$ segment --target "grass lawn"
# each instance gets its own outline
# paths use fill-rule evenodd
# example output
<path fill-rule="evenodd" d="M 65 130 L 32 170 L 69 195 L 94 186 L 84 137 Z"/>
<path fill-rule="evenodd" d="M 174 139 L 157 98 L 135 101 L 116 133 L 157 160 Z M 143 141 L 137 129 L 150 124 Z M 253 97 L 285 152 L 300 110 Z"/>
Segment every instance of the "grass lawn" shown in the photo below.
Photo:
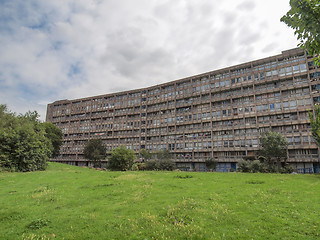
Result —
<path fill-rule="evenodd" d="M 50 163 L 47 171 L 26 173 L 0 173 L 0 239 L 192 239 L 320 239 L 320 175 L 245 174 L 241 173 L 155 172 L 108 172 L 54 163 Z"/>

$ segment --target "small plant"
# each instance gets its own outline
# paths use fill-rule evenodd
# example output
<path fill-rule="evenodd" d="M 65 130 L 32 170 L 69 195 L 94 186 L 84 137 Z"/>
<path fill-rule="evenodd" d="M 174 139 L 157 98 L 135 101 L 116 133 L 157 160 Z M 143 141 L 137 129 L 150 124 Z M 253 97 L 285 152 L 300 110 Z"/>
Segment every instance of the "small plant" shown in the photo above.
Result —
<path fill-rule="evenodd" d="M 27 228 L 32 229 L 34 230 L 44 228 L 42 227 L 48 226 L 49 222 L 48 220 L 39 218 L 40 219 L 33 220 L 29 225 L 28 223 Z"/>
<path fill-rule="evenodd" d="M 259 180 L 258 180 L 250 180 L 245 182 L 248 184 L 262 184 L 266 182 Z"/>
<path fill-rule="evenodd" d="M 193 176 L 192 175 L 188 175 L 180 176 L 182 175 L 178 175 L 174 177 L 177 178 L 184 179 L 193 178 Z"/>

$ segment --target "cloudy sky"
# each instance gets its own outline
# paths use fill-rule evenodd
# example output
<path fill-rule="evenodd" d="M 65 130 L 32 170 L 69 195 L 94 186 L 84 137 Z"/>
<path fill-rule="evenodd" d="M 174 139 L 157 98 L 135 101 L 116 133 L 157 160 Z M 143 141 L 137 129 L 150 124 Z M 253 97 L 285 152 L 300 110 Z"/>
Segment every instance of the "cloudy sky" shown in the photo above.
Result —
<path fill-rule="evenodd" d="M 214 0 L 82 0 L 0 0 L 0 104 L 6 104 L 13 112 L 24 113 L 29 110 L 37 110 L 44 121 L 46 112 L 46 104 L 61 99 L 72 99 L 150 86 L 217 69 L 281 53 L 281 51 L 296 47 L 297 41 L 292 30 L 279 20 L 289 9 L 289 0 L 226 0 L 222 1 Z"/>

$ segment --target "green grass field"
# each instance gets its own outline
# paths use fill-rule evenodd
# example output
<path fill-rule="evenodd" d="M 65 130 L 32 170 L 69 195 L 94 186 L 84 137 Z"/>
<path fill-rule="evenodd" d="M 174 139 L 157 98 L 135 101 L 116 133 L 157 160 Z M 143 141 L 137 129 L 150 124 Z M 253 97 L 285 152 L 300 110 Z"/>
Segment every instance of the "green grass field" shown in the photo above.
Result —
<path fill-rule="evenodd" d="M 26 173 L 0 173 L 0 239 L 313 239 L 320 239 L 320 175 L 291 175 L 269 174 L 160 172 L 109 172 L 71 166 L 54 163 L 50 163 L 47 171 Z"/>

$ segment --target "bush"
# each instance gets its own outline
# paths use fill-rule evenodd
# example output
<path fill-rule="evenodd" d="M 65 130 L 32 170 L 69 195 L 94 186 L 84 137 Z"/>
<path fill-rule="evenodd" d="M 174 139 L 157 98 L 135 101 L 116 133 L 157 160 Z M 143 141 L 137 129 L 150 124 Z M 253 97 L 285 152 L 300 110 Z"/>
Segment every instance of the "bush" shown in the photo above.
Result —
<path fill-rule="evenodd" d="M 215 171 L 216 169 L 217 163 L 218 162 L 213 159 L 211 157 L 210 159 L 206 159 L 205 164 L 208 169 L 211 169 Z"/>
<path fill-rule="evenodd" d="M 146 170 L 152 171 L 155 170 L 159 170 L 160 166 L 159 161 L 155 160 L 150 160 L 146 162 Z"/>
<path fill-rule="evenodd" d="M 142 171 L 146 170 L 146 164 L 144 163 L 137 163 L 138 168 L 141 172 Z"/>
<path fill-rule="evenodd" d="M 138 163 L 136 163 L 132 165 L 131 170 L 132 171 L 139 171 Z"/>
<path fill-rule="evenodd" d="M 147 161 L 145 167 L 146 165 L 146 170 L 151 170 L 149 171 L 158 170 L 173 171 L 176 167 L 176 166 L 173 160 L 169 159 L 166 159 L 162 160 L 151 160 Z"/>
<path fill-rule="evenodd" d="M 108 162 L 108 168 L 111 170 L 122 171 L 130 170 L 136 158 L 136 156 L 133 150 L 129 149 L 128 150 L 125 146 L 121 146 L 117 148 L 116 148 L 111 151 L 111 156 Z"/>
<path fill-rule="evenodd" d="M 250 172 L 251 170 L 251 165 L 250 161 L 246 160 L 242 160 L 238 162 L 238 164 L 237 171 L 242 172 Z"/>
<path fill-rule="evenodd" d="M 241 160 L 243 161 L 239 161 L 237 171 L 242 172 L 250 172 L 254 173 L 263 172 L 270 172 L 270 170 L 268 166 L 264 163 L 263 163 L 258 160 L 252 160 L 254 161 L 248 160 Z"/>
<path fill-rule="evenodd" d="M 294 168 L 290 166 L 286 166 L 281 168 L 280 169 L 280 173 L 290 173 L 294 172 Z"/>
<path fill-rule="evenodd" d="M 159 163 L 159 170 L 173 171 L 176 167 L 176 165 L 173 160 L 169 159 L 163 159 L 165 160 L 160 160 Z"/>

